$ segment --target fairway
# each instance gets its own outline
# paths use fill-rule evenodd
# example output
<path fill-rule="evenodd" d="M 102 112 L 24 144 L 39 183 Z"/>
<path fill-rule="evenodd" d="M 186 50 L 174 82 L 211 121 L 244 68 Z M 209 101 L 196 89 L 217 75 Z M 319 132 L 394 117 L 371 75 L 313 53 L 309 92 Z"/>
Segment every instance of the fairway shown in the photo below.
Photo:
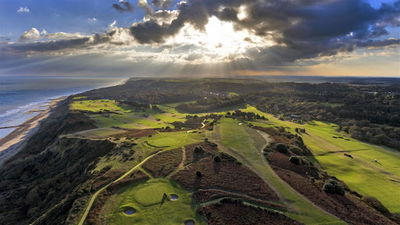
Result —
<path fill-rule="evenodd" d="M 346 183 L 351 189 L 356 191 L 365 196 L 373 196 L 382 202 L 392 213 L 400 213 L 400 195 L 394 195 L 400 191 L 400 152 L 386 148 L 365 143 L 352 138 L 342 132 L 337 131 L 338 126 L 334 124 L 315 121 L 305 124 L 301 124 L 280 120 L 270 114 L 264 113 L 253 107 L 248 107 L 242 111 L 251 111 L 265 116 L 269 120 L 266 122 L 259 121 L 253 125 L 268 127 L 275 126 L 280 126 L 287 127 L 289 131 L 295 132 L 295 128 L 306 128 L 306 134 L 301 134 L 305 143 L 311 150 L 320 164 L 330 175 L 335 176 Z M 353 158 L 345 157 L 343 151 L 353 156 Z"/>
<path fill-rule="evenodd" d="M 191 193 L 184 190 L 174 183 L 166 179 L 161 178 L 159 179 L 152 179 L 126 188 L 116 195 L 112 196 L 112 200 L 107 202 L 105 208 L 115 207 L 106 217 L 109 224 L 117 224 L 126 225 L 130 224 L 147 225 L 161 224 L 172 225 L 182 224 L 188 220 L 193 220 L 197 224 L 204 224 L 200 217 L 196 213 L 194 208 L 191 203 Z M 173 196 L 178 198 L 174 200 L 171 200 Z"/>
<path fill-rule="evenodd" d="M 257 172 L 280 196 L 284 196 L 284 198 L 292 210 L 296 211 L 296 213 L 288 213 L 288 216 L 293 218 L 306 224 L 322 224 L 326 223 L 333 224 L 346 224 L 335 217 L 327 213 L 315 206 L 294 190 L 286 183 L 278 177 L 263 157 L 261 153 L 261 148 L 256 148 L 263 145 L 261 142 L 259 137 L 254 137 L 260 134 L 247 131 L 246 125 L 239 125 L 239 122 L 233 119 L 223 118 L 220 122 L 217 135 L 220 139 L 220 143 L 227 148 L 225 150 L 237 157 L 240 161 Z"/>
<path fill-rule="evenodd" d="M 105 99 L 101 99 L 99 100 L 82 100 L 76 101 L 76 100 L 71 103 L 70 108 L 72 110 L 82 111 L 93 112 L 100 112 L 104 111 L 113 112 L 129 112 L 130 110 L 122 107 L 114 100 Z"/>
<path fill-rule="evenodd" d="M 150 137 L 143 138 L 144 141 L 147 145 L 148 146 L 152 147 L 168 149 L 172 149 L 182 147 L 186 145 L 195 143 L 200 142 L 204 139 L 204 137 L 201 133 L 197 133 L 184 131 L 181 131 L 177 132 L 164 132 L 156 134 Z"/>

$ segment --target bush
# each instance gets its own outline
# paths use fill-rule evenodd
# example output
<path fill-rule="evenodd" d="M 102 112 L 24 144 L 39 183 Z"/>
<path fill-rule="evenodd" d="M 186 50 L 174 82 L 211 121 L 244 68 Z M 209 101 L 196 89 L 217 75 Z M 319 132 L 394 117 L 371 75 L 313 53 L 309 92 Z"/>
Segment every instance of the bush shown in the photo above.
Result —
<path fill-rule="evenodd" d="M 288 148 L 285 144 L 279 143 L 278 142 L 275 146 L 276 150 L 279 152 L 286 154 L 288 153 Z"/>
<path fill-rule="evenodd" d="M 336 194 L 340 195 L 344 195 L 345 194 L 345 190 L 343 186 L 336 181 L 331 179 L 324 184 L 323 189 L 326 193 Z"/>
<path fill-rule="evenodd" d="M 289 159 L 290 162 L 294 164 L 299 165 L 302 163 L 302 159 L 296 156 L 291 156 Z"/>
<path fill-rule="evenodd" d="M 199 154 L 204 153 L 204 151 L 202 147 L 200 146 L 196 146 L 194 150 L 194 153 Z"/>
<path fill-rule="evenodd" d="M 390 214 L 389 210 L 383 205 L 380 201 L 373 197 L 371 197 L 367 196 L 363 198 L 364 203 L 365 202 L 372 207 L 378 211 L 384 214 Z"/>
<path fill-rule="evenodd" d="M 214 159 L 215 162 L 221 162 L 221 158 L 219 156 L 215 156 Z"/>
<path fill-rule="evenodd" d="M 323 186 L 323 190 L 327 193 L 335 194 L 335 185 L 331 183 L 325 183 Z"/>
<path fill-rule="evenodd" d="M 303 150 L 298 147 L 294 146 L 292 146 L 291 148 L 290 146 L 290 151 L 295 154 L 298 155 L 304 155 Z"/>

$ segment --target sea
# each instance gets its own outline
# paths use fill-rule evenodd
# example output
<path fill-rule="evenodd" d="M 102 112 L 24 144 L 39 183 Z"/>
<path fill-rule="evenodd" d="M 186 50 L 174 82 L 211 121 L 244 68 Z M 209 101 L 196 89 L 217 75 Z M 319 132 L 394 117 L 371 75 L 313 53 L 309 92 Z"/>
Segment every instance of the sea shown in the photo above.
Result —
<path fill-rule="evenodd" d="M 0 139 L 12 132 L 16 128 L 11 128 L 3 129 L 3 127 L 17 126 L 23 123 L 27 120 L 35 116 L 39 113 L 38 110 L 45 109 L 46 105 L 53 99 L 78 93 L 97 88 L 117 85 L 123 83 L 127 79 L 120 77 L 94 77 L 42 76 L 24 76 L 0 75 Z"/>

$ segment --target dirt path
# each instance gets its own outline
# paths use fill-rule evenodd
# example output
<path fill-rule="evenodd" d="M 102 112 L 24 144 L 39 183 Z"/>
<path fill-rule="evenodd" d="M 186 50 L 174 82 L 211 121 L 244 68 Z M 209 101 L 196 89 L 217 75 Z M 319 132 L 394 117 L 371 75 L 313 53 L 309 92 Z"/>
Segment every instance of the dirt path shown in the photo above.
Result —
<path fill-rule="evenodd" d="M 167 179 L 171 178 L 174 175 L 186 166 L 184 165 L 186 160 L 186 152 L 185 147 L 183 147 L 181 148 L 182 154 L 182 159 L 180 163 L 176 169 L 166 176 Z"/>

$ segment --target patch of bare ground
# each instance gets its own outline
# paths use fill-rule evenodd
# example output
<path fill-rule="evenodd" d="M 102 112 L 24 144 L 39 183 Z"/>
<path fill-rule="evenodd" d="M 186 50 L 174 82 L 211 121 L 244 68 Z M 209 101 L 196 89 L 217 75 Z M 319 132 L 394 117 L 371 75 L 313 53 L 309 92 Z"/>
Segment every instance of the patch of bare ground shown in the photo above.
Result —
<path fill-rule="evenodd" d="M 203 207 L 204 208 L 199 209 L 199 213 L 205 217 L 209 225 L 272 225 L 299 225 L 302 224 L 289 218 L 279 213 L 274 212 L 263 209 L 245 205 L 240 201 L 225 199 L 227 200 L 223 200 L 219 203 Z"/>

